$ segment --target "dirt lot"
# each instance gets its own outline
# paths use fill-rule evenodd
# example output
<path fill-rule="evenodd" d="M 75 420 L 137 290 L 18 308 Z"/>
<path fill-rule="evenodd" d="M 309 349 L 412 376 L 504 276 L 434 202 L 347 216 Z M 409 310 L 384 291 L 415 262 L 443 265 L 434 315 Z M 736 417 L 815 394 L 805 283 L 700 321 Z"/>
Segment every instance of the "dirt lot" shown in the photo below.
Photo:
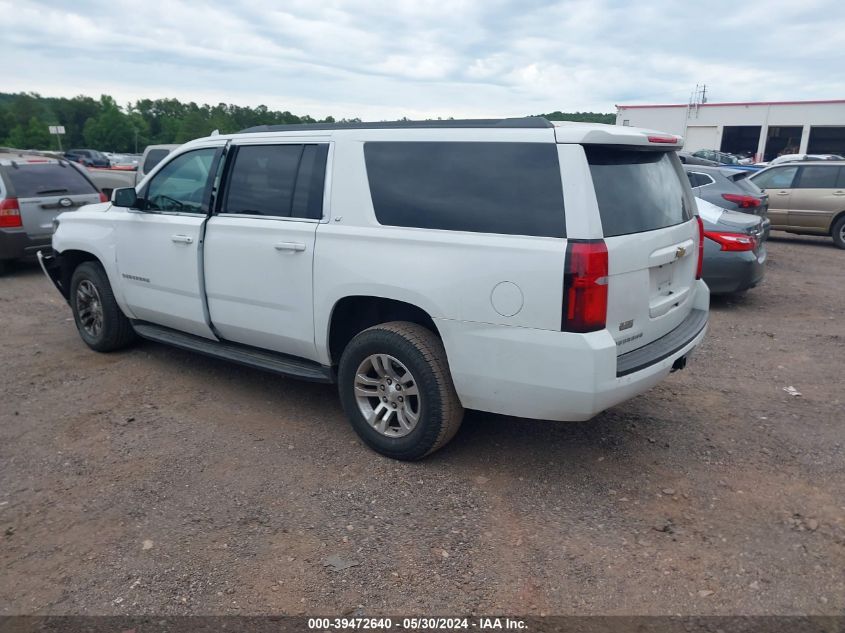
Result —
<path fill-rule="evenodd" d="M 343 416 L 333 387 L 299 383 L 146 342 L 124 353 L 102 355 L 89 351 L 77 336 L 68 308 L 35 266 L 22 265 L 0 280 L 1 363 L 0 368 L 0 614 L 178 614 L 269 613 L 460 614 L 500 612 L 523 614 L 842 614 L 845 610 L 845 397 L 842 392 L 845 345 L 845 254 L 824 240 L 780 236 L 771 242 L 768 276 L 763 286 L 740 298 L 714 301 L 709 337 L 689 366 L 650 392 L 587 423 L 563 424 L 470 413 L 452 445 L 421 464 L 398 463 L 377 456 L 359 443 Z M 333 555 L 354 566 L 337 571 L 323 564 Z M 801 391 L 800 398 L 783 392 L 788 385 Z"/>

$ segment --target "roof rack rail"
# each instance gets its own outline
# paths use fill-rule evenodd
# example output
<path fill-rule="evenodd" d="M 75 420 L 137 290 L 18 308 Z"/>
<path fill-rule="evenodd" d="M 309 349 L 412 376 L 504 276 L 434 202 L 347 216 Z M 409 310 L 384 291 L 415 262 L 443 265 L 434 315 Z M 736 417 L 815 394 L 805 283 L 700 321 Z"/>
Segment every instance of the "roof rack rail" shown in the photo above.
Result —
<path fill-rule="evenodd" d="M 290 131 L 340 130 L 349 129 L 396 129 L 419 128 L 551 128 L 555 126 L 544 117 L 530 117 L 495 119 L 464 119 L 408 121 L 356 122 L 300 124 L 260 125 L 241 130 L 237 133 L 256 133 Z"/>

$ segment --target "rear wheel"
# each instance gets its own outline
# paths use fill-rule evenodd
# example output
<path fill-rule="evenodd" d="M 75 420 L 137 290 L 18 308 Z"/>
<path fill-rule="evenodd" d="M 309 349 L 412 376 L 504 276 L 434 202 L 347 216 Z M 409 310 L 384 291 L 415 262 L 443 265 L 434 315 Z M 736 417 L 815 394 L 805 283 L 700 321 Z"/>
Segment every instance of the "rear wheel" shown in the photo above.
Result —
<path fill-rule="evenodd" d="M 123 348 L 135 340 L 136 335 L 129 321 L 122 312 L 115 299 L 105 271 L 99 263 L 89 261 L 79 265 L 72 275 L 70 287 L 70 301 L 76 325 L 82 339 L 88 346 L 97 351 L 108 352 Z"/>
<path fill-rule="evenodd" d="M 833 225 L 831 233 L 835 245 L 840 248 L 845 249 L 845 214 L 843 214 Z"/>
<path fill-rule="evenodd" d="M 463 410 L 451 379 L 442 342 L 434 333 L 417 324 L 405 322 L 391 322 L 372 327 L 358 334 L 345 349 L 339 364 L 339 392 L 344 409 L 354 429 L 367 445 L 386 456 L 403 460 L 417 460 L 441 448 L 456 434 L 463 417 Z"/>

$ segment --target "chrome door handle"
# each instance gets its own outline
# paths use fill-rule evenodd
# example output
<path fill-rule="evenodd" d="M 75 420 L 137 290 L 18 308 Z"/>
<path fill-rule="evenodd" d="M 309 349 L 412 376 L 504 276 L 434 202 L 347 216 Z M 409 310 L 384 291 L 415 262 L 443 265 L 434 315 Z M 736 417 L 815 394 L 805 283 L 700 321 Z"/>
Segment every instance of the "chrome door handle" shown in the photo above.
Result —
<path fill-rule="evenodd" d="M 775 193 L 777 194 L 776 195 L 782 196 L 787 195 L 789 195 L 789 191 L 779 191 Z"/>
<path fill-rule="evenodd" d="M 185 235 L 172 235 L 171 240 L 176 243 L 192 244 L 193 238 L 189 236 Z"/>
<path fill-rule="evenodd" d="M 302 252 L 306 250 L 306 246 L 304 243 L 292 242 L 281 242 L 275 244 L 274 247 L 277 251 L 285 251 Z"/>
<path fill-rule="evenodd" d="M 835 191 L 834 190 L 833 195 L 837 196 L 841 196 L 845 195 L 845 191 L 838 190 L 840 191 Z"/>

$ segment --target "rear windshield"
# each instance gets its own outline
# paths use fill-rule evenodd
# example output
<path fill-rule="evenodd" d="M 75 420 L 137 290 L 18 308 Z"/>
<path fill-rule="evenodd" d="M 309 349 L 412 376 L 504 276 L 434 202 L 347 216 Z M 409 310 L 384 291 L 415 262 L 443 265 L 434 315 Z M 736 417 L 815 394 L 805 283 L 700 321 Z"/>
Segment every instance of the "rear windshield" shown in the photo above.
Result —
<path fill-rule="evenodd" d="M 564 204 L 561 175 L 556 146 L 551 143 L 498 142 L 367 142 L 364 147 L 367 172 L 376 218 L 383 225 L 502 234 L 559 237 L 565 237 Z"/>
<path fill-rule="evenodd" d="M 609 237 L 655 230 L 679 224 L 691 219 L 692 215 L 687 203 L 684 187 L 676 169 L 672 152 L 663 152 L 628 150 L 598 146 L 594 147 L 585 146 L 597 198 L 605 237 Z"/>
<path fill-rule="evenodd" d="M 6 175 L 10 181 L 15 194 L 19 198 L 29 198 L 42 196 L 88 194 L 97 192 L 96 188 L 73 166 L 54 163 L 44 164 L 20 164 L 16 167 L 10 166 L 5 168 Z"/>
<path fill-rule="evenodd" d="M 167 149 L 154 149 L 149 151 L 143 165 L 143 173 L 148 173 L 171 152 Z"/>

